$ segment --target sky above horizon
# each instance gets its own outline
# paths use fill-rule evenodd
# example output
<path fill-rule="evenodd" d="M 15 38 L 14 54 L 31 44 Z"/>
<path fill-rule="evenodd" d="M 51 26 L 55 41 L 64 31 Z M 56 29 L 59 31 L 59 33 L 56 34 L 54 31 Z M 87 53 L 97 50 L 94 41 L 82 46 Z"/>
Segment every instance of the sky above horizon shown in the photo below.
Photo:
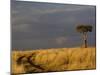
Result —
<path fill-rule="evenodd" d="M 74 47 L 78 47 L 82 45 L 82 35 L 76 31 L 76 26 L 80 24 L 92 25 L 93 27 L 93 31 L 90 33 L 88 33 L 88 42 L 89 46 L 95 46 L 95 34 L 96 16 L 96 10 L 95 6 L 86 5 L 82 5 L 64 4 L 50 3 L 36 2 L 32 2 L 18 1 L 12 0 L 11 3 L 11 18 L 12 36 L 12 49 L 16 48 L 17 49 L 36 49 L 53 48 Z"/>

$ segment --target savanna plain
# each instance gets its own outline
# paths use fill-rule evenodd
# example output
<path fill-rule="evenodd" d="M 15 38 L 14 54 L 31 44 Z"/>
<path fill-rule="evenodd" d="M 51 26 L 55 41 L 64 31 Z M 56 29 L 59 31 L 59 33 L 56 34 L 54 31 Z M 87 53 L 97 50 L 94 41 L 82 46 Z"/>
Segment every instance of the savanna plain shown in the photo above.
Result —
<path fill-rule="evenodd" d="M 77 70 L 82 70 L 95 69 L 96 67 L 96 49 L 95 47 L 81 48 L 77 47 L 75 48 L 58 48 L 44 49 L 32 50 L 20 51 L 22 50 L 18 51 L 12 51 L 12 57 L 11 55 L 12 59 L 11 65 L 12 69 L 12 74 L 17 74 L 32 73 L 50 72 L 64 71 Z"/>

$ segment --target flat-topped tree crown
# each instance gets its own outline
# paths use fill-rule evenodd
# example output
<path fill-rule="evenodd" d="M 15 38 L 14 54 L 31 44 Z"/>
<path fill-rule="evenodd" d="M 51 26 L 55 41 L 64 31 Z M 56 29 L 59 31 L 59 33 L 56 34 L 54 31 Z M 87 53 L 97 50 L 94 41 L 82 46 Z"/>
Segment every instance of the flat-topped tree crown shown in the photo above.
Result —
<path fill-rule="evenodd" d="M 87 46 L 87 32 L 92 32 L 93 27 L 90 25 L 78 25 L 76 28 L 77 31 L 83 34 L 84 47 L 86 48 Z"/>
<path fill-rule="evenodd" d="M 77 29 L 77 31 L 81 33 L 88 32 L 92 32 L 92 26 L 90 25 L 78 25 L 76 29 Z"/>

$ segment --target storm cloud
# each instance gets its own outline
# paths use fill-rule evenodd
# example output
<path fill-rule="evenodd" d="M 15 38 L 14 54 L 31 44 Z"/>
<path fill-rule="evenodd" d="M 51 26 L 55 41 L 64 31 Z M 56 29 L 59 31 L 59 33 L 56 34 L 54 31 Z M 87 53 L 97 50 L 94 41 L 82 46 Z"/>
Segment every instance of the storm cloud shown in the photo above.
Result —
<path fill-rule="evenodd" d="M 66 4 L 48 3 L 36 2 L 32 2 L 18 1 L 12 0 L 11 3 L 11 18 L 12 36 L 12 48 L 23 49 L 33 49 L 50 48 L 67 47 L 77 47 L 81 45 L 81 42 L 82 38 L 80 34 L 76 32 L 76 31 L 75 27 L 79 24 L 93 25 L 93 31 L 94 32 L 90 33 L 89 32 L 88 41 L 91 47 L 95 45 L 95 27 L 96 23 L 95 18 L 96 13 L 95 9 L 96 10 L 95 6 L 85 5 L 78 5 Z"/>

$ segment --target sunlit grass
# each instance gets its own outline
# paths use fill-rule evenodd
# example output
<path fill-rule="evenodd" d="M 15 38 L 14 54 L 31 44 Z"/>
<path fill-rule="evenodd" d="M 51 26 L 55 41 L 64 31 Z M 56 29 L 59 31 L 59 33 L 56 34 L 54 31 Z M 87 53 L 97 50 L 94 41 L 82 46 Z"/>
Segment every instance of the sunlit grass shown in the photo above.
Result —
<path fill-rule="evenodd" d="M 13 51 L 12 54 L 12 73 L 27 73 L 27 72 L 29 73 L 34 72 L 32 73 L 37 72 L 43 72 L 58 71 L 63 71 L 67 70 L 65 71 L 72 70 L 78 70 L 91 69 L 95 69 L 96 67 L 96 63 L 95 59 L 96 59 L 95 55 L 96 57 L 95 52 L 95 48 L 91 47 L 92 48 L 61 48 L 53 49 L 55 48 L 50 49 L 46 49 L 42 50 L 43 49 L 38 50 L 24 51 Z M 31 62 L 34 64 L 39 66 L 43 68 L 45 70 L 42 70 L 30 65 L 29 63 L 23 63 L 20 65 L 16 64 L 18 63 L 16 62 L 19 57 L 24 56 L 26 57 L 22 59 L 25 60 L 27 60 L 27 56 L 28 58 L 31 54 L 32 56 L 32 53 L 36 53 L 35 57 L 34 54 L 31 58 Z M 25 65 L 29 65 L 28 66 L 30 70 L 29 71 L 25 70 Z"/>

